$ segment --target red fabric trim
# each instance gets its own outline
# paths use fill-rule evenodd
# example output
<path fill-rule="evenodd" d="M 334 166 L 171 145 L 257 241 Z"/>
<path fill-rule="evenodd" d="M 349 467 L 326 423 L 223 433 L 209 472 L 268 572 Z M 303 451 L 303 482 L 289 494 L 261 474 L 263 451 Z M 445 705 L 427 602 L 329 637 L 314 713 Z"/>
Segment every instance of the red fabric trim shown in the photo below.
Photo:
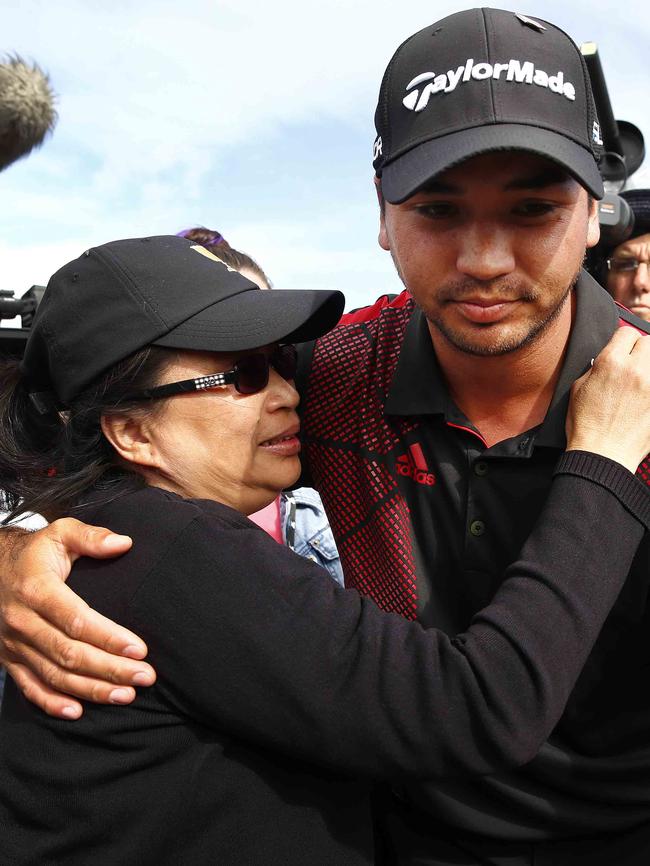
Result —
<path fill-rule="evenodd" d="M 632 328 L 637 332 L 645 335 L 644 331 L 628 322 L 622 319 L 619 319 L 619 327 L 628 327 Z M 616 306 L 621 308 L 632 314 L 630 310 L 626 307 L 618 302 L 615 301 Z"/>
<path fill-rule="evenodd" d="M 402 293 L 392 300 L 386 295 L 380 297 L 373 305 L 366 307 L 344 314 L 339 322 L 339 325 L 346 325 L 357 324 L 374 320 L 379 317 L 382 311 L 389 308 L 394 309 L 398 309 L 406 305 L 411 299 L 410 295 L 405 289 Z"/>
<path fill-rule="evenodd" d="M 465 431 L 472 434 L 477 438 L 484 444 L 487 449 L 488 446 L 486 440 L 476 431 L 470 428 L 460 425 L 455 424 L 450 422 L 446 422 L 446 425 L 453 428 Z"/>

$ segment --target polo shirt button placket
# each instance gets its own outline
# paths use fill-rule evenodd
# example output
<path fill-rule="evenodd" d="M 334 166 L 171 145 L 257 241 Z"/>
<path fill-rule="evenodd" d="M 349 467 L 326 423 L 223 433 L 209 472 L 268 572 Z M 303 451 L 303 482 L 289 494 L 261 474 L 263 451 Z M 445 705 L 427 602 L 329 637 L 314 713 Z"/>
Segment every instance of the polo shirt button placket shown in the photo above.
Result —
<path fill-rule="evenodd" d="M 473 536 L 478 537 L 482 536 L 485 532 L 486 528 L 485 523 L 479 519 L 474 519 L 470 524 L 469 528 L 470 532 Z"/>
<path fill-rule="evenodd" d="M 488 473 L 488 465 L 486 461 L 480 460 L 475 462 L 473 467 L 475 475 L 482 477 L 486 476 Z"/>

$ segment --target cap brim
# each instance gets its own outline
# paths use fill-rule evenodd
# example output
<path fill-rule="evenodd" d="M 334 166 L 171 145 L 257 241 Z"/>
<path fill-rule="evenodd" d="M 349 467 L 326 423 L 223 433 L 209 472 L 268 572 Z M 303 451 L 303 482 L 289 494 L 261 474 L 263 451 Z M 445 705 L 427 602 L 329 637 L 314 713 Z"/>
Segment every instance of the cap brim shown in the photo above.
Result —
<path fill-rule="evenodd" d="M 280 341 L 303 342 L 315 339 L 333 328 L 341 317 L 344 306 L 344 296 L 340 291 L 317 290 L 262 290 L 254 288 L 219 301 L 195 314 L 168 333 L 152 342 L 156 345 L 184 349 L 223 352 L 233 352 L 255 348 Z"/>
<path fill-rule="evenodd" d="M 434 177 L 444 171 L 474 156 L 501 150 L 519 150 L 535 154 L 557 163 L 567 170 L 576 180 L 599 200 L 604 194 L 603 183 L 594 157 L 587 149 L 565 137 L 545 129 L 517 124 L 495 124 L 467 129 L 423 142 L 384 166 L 381 176 L 382 195 L 388 203 L 397 204 L 403 202 Z"/>

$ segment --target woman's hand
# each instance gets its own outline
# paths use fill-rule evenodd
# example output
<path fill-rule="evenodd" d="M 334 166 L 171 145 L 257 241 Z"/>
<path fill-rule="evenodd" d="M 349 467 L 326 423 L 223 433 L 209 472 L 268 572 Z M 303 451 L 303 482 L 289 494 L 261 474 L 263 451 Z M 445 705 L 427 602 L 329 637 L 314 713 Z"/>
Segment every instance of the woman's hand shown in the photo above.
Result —
<path fill-rule="evenodd" d="M 566 426 L 567 436 L 567 450 L 580 450 L 591 451 L 616 461 L 634 473 L 646 455 L 650 454 L 650 336 L 644 336 L 630 327 L 621 327 L 594 361 L 592 368 L 573 384 Z"/>
<path fill-rule="evenodd" d="M 129 704 L 135 697 L 134 685 L 150 685 L 156 680 L 153 668 L 141 660 L 147 655 L 147 647 L 137 636 L 94 611 L 65 584 L 73 562 L 81 556 L 107 558 L 126 552 L 131 546 L 132 539 L 67 518 L 57 521 L 35 533 L 12 529 L 0 533 L 0 659 L 26 697 L 50 715 L 71 719 L 78 718 L 82 712 L 82 705 L 69 695 L 102 703 Z"/>

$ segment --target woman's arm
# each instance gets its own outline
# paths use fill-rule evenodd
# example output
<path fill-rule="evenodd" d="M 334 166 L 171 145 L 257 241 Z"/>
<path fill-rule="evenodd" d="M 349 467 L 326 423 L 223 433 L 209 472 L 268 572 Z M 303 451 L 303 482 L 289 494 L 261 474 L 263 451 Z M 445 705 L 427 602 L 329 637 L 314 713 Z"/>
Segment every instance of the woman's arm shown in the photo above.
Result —
<path fill-rule="evenodd" d="M 516 563 L 510 566 L 492 603 L 474 617 L 466 633 L 452 637 L 379 610 L 372 601 L 330 585 L 319 570 L 246 525 L 229 527 L 210 513 L 210 506 L 181 533 L 130 602 L 131 626 L 145 637 L 159 672 L 158 688 L 181 715 L 241 739 L 353 775 L 434 777 L 467 773 L 488 773 L 531 761 L 556 724 L 603 623 L 624 581 L 650 520 L 650 495 L 627 470 L 607 459 L 577 451 L 563 456 L 544 511 Z"/>

